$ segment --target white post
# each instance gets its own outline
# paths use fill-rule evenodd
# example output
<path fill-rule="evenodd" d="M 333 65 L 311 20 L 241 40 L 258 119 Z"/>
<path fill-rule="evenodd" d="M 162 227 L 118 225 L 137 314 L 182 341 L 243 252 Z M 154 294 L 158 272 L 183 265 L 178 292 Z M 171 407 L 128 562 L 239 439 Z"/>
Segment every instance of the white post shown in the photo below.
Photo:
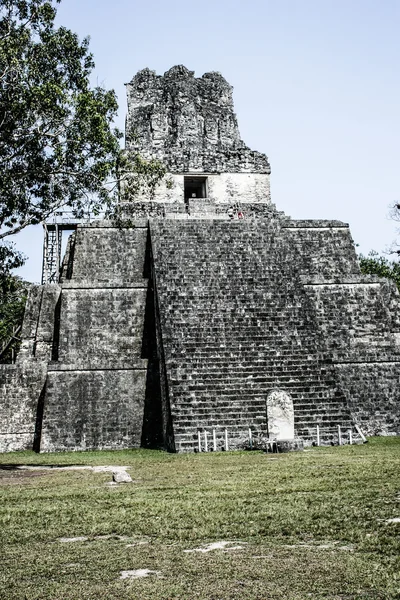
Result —
<path fill-rule="evenodd" d="M 341 445 L 342 445 L 341 431 L 341 427 L 342 426 L 338 425 L 338 444 Z"/>
<path fill-rule="evenodd" d="M 201 446 L 201 433 L 202 432 L 198 431 L 198 451 L 200 452 L 202 451 Z"/>
<path fill-rule="evenodd" d="M 225 431 L 225 451 L 228 451 L 229 450 L 228 439 L 228 432 L 226 428 Z"/>
<path fill-rule="evenodd" d="M 207 431 L 204 431 L 204 440 L 205 452 L 208 452 L 208 446 Z"/>
<path fill-rule="evenodd" d="M 320 446 L 320 430 L 319 425 L 316 426 L 317 434 L 317 446 Z"/>
<path fill-rule="evenodd" d="M 364 443 L 368 442 L 362 431 L 357 423 L 354 423 L 354 427 L 355 427 L 363 442 Z"/>
<path fill-rule="evenodd" d="M 47 223 L 43 223 L 44 233 L 43 257 L 42 276 L 42 284 L 46 284 L 49 283 L 48 278 L 48 230 L 46 224 Z"/>
<path fill-rule="evenodd" d="M 59 231 L 58 224 L 56 224 L 55 227 L 56 247 L 56 273 L 55 275 L 56 279 L 55 283 L 58 283 L 59 278 L 60 274 L 60 267 L 61 259 L 59 249 Z"/>
<path fill-rule="evenodd" d="M 216 431 L 217 430 L 213 429 L 213 449 L 215 453 L 217 450 L 217 444 L 216 435 Z"/>
<path fill-rule="evenodd" d="M 349 434 L 349 443 L 351 446 L 353 442 L 352 435 L 352 429 L 349 429 L 348 436 Z"/>
<path fill-rule="evenodd" d="M 250 426 L 249 429 L 249 445 L 251 450 L 253 446 L 252 441 L 252 434 Z"/>
<path fill-rule="evenodd" d="M 15 349 L 13 345 L 12 344 L 11 353 L 11 362 L 13 365 L 16 361 L 15 358 Z M 14 325 L 12 331 L 13 340 L 14 342 L 14 337 L 17 329 Z"/>

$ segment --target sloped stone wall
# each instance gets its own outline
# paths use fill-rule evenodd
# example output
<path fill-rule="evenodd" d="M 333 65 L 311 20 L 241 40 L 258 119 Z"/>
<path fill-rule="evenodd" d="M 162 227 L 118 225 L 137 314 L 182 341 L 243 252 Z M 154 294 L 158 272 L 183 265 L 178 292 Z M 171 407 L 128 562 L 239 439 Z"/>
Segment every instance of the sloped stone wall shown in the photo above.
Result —
<path fill-rule="evenodd" d="M 38 403 L 46 380 L 47 370 L 47 364 L 40 361 L 31 360 L 22 364 L 10 365 L 0 365 L 0 452 L 8 452 L 24 450 L 32 450 L 34 446 Z"/>
<path fill-rule="evenodd" d="M 144 325 L 149 282 L 144 276 L 147 236 L 147 224 L 139 221 L 133 229 L 119 229 L 106 223 L 91 227 L 78 227 L 63 266 L 62 286 L 58 330 L 55 336 L 57 347 L 53 349 L 53 361 L 49 366 L 43 410 L 43 423 L 40 449 L 44 451 L 74 449 L 139 447 L 141 443 L 148 373 L 148 356 L 144 350 Z"/>
<path fill-rule="evenodd" d="M 48 371 L 40 450 L 45 451 L 136 448 L 141 446 L 146 378 L 146 371 L 132 368 L 123 370 L 114 368 L 90 370 L 79 369 L 75 370 L 51 370 L 55 365 Z"/>
<path fill-rule="evenodd" d="M 297 220 L 288 220 L 281 226 L 285 228 L 285 242 L 291 249 L 294 263 L 293 268 L 297 273 L 304 276 L 304 282 L 308 283 L 319 278 L 330 281 L 339 280 L 348 275 L 360 275 L 360 271 L 353 241 L 351 237 L 348 225 L 339 221 Z"/>
<path fill-rule="evenodd" d="M 322 280 L 318 283 L 307 284 L 303 287 L 312 305 L 315 322 L 321 334 L 322 345 L 332 356 L 345 357 L 379 357 L 388 352 L 395 352 L 399 350 L 400 333 L 398 303 L 398 291 L 383 280 L 360 276 L 346 281 L 346 277 L 342 282 L 329 283 Z"/>
<path fill-rule="evenodd" d="M 383 355 L 376 360 L 363 361 L 355 359 L 348 362 L 335 362 L 336 377 L 345 393 L 351 413 L 355 421 L 359 424 L 366 435 L 382 435 L 395 434 L 400 435 L 400 359 L 399 355 L 388 358 Z"/>
<path fill-rule="evenodd" d="M 23 340 L 17 363 L 13 365 L 0 365 L 0 452 L 8 452 L 28 449 L 32 450 L 35 446 L 35 437 L 37 430 L 38 407 L 43 396 L 46 379 L 48 361 L 51 360 L 55 311 L 60 292 L 59 286 L 31 286 L 27 302 L 21 336 Z"/>
<path fill-rule="evenodd" d="M 91 288 L 128 287 L 143 286 L 143 273 L 147 234 L 147 220 L 138 218 L 132 228 L 118 228 L 107 222 L 99 222 L 87 227 L 80 227 L 77 234 L 73 236 L 70 250 L 63 265 L 61 281 L 64 287 L 71 285 L 74 289 L 87 287 Z M 146 216 L 143 212 L 141 216 Z"/>
<path fill-rule="evenodd" d="M 359 277 L 339 283 L 305 285 L 305 291 L 310 301 L 310 309 L 320 333 L 320 343 L 322 351 L 331 358 L 337 380 L 346 397 L 352 416 L 364 430 L 366 434 L 373 435 L 392 433 L 400 433 L 400 330 L 399 326 L 400 308 L 398 291 L 392 283 L 372 276 Z"/>
<path fill-rule="evenodd" d="M 104 367 L 113 368 L 130 368 L 135 364 L 140 364 L 143 339 L 143 329 L 147 287 L 140 288 L 63 288 L 61 299 L 61 312 L 58 357 L 59 362 L 65 365 L 78 367 L 83 365 L 92 369 Z"/>

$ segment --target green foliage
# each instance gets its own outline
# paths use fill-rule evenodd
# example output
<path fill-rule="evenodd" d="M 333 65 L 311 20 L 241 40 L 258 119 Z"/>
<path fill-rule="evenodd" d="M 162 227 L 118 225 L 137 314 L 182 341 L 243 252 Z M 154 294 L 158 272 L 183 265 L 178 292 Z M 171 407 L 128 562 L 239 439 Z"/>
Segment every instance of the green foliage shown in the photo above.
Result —
<path fill-rule="evenodd" d="M 20 278 L 12 273 L 11 270 L 19 267 L 24 263 L 24 259 L 23 255 L 15 250 L 12 245 L 4 243 L 0 245 L 0 350 L 4 347 L 11 338 L 15 329 L 22 323 L 27 294 L 28 284 Z M 1 356 L 0 361 L 8 363 L 12 361 L 12 351 L 17 352 L 19 347 L 19 343 L 16 339 L 5 354 Z"/>
<path fill-rule="evenodd" d="M 9 275 L 12 270 L 20 267 L 24 264 L 25 260 L 24 256 L 19 252 L 15 250 L 13 245 L 9 243 L 0 243 L 0 289 L 3 290 L 3 283 L 4 279 Z"/>
<path fill-rule="evenodd" d="M 143 158 L 137 153 L 124 151 L 120 155 L 118 163 L 119 203 L 112 205 L 109 210 L 107 216 L 113 219 L 116 224 L 121 227 L 130 227 L 136 217 L 136 210 L 135 201 L 139 195 L 143 195 L 148 199 L 153 200 L 156 187 L 165 176 L 167 171 L 164 165 L 159 161 L 155 159 L 147 160 Z"/>
<path fill-rule="evenodd" d="M 152 199 L 157 185 L 166 173 L 166 168 L 159 160 L 146 160 L 136 153 L 126 152 L 122 152 L 119 158 L 118 170 L 120 189 L 120 197 L 123 202 L 128 202 L 135 198 L 139 193 L 144 192 Z"/>
<path fill-rule="evenodd" d="M 360 266 L 362 274 L 370 274 L 375 275 L 393 280 L 400 291 L 400 263 L 395 261 L 389 261 L 386 257 L 380 256 L 375 251 L 371 251 L 367 257 L 360 255 Z"/>
<path fill-rule="evenodd" d="M 54 28 L 57 0 L 0 0 L 0 230 L 0 238 L 20 230 L 27 225 L 40 222 L 61 207 L 69 207 L 79 216 L 84 212 L 98 210 L 106 202 L 112 202 L 116 194 L 116 185 L 106 185 L 109 180 L 116 177 L 120 133 L 111 126 L 117 111 L 117 101 L 114 91 L 107 91 L 99 87 L 91 90 L 88 79 L 94 65 L 87 38 L 80 42 L 77 35 L 64 27 Z"/>

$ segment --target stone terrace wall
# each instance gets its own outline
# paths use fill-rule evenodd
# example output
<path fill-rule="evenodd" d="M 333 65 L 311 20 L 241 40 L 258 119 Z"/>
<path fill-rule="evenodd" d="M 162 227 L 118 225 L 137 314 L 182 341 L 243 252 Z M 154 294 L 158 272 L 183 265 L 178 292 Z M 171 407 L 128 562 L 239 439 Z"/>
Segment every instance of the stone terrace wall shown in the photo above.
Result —
<path fill-rule="evenodd" d="M 372 276 L 361 276 L 352 241 L 345 229 L 335 228 L 335 234 L 316 228 L 317 222 L 300 222 L 287 224 L 292 243 L 306 245 L 308 249 L 304 257 L 310 256 L 310 251 L 313 247 L 311 261 L 300 261 L 304 294 L 307 298 L 307 308 L 316 326 L 321 353 L 332 361 L 336 381 L 345 394 L 352 416 L 368 435 L 400 433 L 400 389 L 399 385 L 400 371 L 400 307 L 398 290 L 392 282 Z M 329 247 L 333 254 L 329 257 Z"/>
<path fill-rule="evenodd" d="M 0 452 L 9 452 L 25 450 L 32 450 L 34 446 L 38 403 L 46 380 L 47 368 L 46 363 L 33 360 L 22 364 L 8 365 L 0 365 L 0 443 Z"/>
<path fill-rule="evenodd" d="M 58 322 L 52 360 L 49 366 L 43 414 L 41 449 L 45 451 L 74 449 L 139 447 L 142 442 L 142 434 L 148 374 L 148 362 L 143 343 L 148 286 L 144 271 L 146 254 L 147 224 L 139 221 L 133 229 L 118 229 L 106 223 L 91 227 L 79 227 L 70 246 L 62 272 L 62 287 Z"/>
<path fill-rule="evenodd" d="M 136 448 L 141 447 L 146 379 L 146 369 L 132 368 L 127 369 L 105 368 L 93 370 L 86 368 L 64 370 L 62 364 L 59 371 L 50 368 L 48 374 L 44 412 L 41 447 L 42 451 Z"/>
<path fill-rule="evenodd" d="M 399 325 L 400 307 L 398 291 L 393 283 L 370 276 L 346 279 L 341 283 L 314 283 L 303 287 L 310 302 L 310 310 L 320 333 L 321 349 L 332 358 L 337 380 L 345 393 L 351 412 L 355 419 L 362 427 L 366 434 L 375 435 L 390 433 L 400 433 L 400 329 Z"/>
<path fill-rule="evenodd" d="M 64 287 L 69 285 L 75 289 L 87 286 L 91 288 L 126 287 L 143 287 L 143 279 L 144 259 L 146 247 L 147 223 L 146 214 L 142 206 L 142 212 L 135 221 L 133 228 L 120 229 L 107 222 L 97 223 L 89 227 L 79 227 L 78 234 L 74 234 L 72 246 L 63 266 L 61 281 Z"/>
<path fill-rule="evenodd" d="M 342 363 L 336 362 L 335 367 L 337 380 L 344 390 L 352 415 L 356 422 L 360 424 L 365 435 L 377 435 L 400 434 L 400 359 L 399 355 L 387 359 L 384 355 L 377 360 L 364 361 L 355 359 Z"/>
<path fill-rule="evenodd" d="M 321 281 L 305 284 L 304 290 L 311 303 L 314 318 L 321 335 L 321 344 L 324 349 L 328 350 L 333 358 L 343 359 L 384 359 L 385 355 L 398 352 L 400 339 L 399 308 L 399 300 L 398 293 L 394 285 L 389 285 L 386 281 L 371 277 L 344 277 L 341 282 L 327 282 Z"/>
<path fill-rule="evenodd" d="M 51 358 L 55 309 L 60 293 L 60 286 L 31 286 L 27 302 L 21 336 L 23 340 L 17 363 L 13 365 L 0 365 L 0 452 L 16 451 L 35 448 L 38 430 L 37 421 L 40 416 L 37 411 L 43 399 L 45 386 L 48 362 Z"/>

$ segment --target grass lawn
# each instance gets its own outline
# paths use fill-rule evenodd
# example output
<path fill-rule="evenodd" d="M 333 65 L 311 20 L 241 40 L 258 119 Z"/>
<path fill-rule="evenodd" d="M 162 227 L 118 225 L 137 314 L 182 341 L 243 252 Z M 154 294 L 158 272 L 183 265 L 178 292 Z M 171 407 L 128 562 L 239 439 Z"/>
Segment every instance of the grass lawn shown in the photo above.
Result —
<path fill-rule="evenodd" d="M 0 599 L 25 600 L 137 599 L 141 600 L 196 599 L 211 600 L 400 599 L 400 522 L 387 522 L 400 516 L 400 438 L 372 438 L 367 445 L 307 449 L 304 453 L 275 455 L 249 452 L 174 455 L 153 451 L 92 452 L 37 455 L 29 452 L 0 455 Z M 108 486 L 112 474 L 70 470 L 16 471 L 17 465 L 126 465 L 134 483 Z M 121 571 L 150 570 L 146 578 L 121 578 Z M 208 545 L 216 542 L 231 542 L 220 549 Z M 59 541 L 64 538 L 84 537 L 81 541 Z"/>

